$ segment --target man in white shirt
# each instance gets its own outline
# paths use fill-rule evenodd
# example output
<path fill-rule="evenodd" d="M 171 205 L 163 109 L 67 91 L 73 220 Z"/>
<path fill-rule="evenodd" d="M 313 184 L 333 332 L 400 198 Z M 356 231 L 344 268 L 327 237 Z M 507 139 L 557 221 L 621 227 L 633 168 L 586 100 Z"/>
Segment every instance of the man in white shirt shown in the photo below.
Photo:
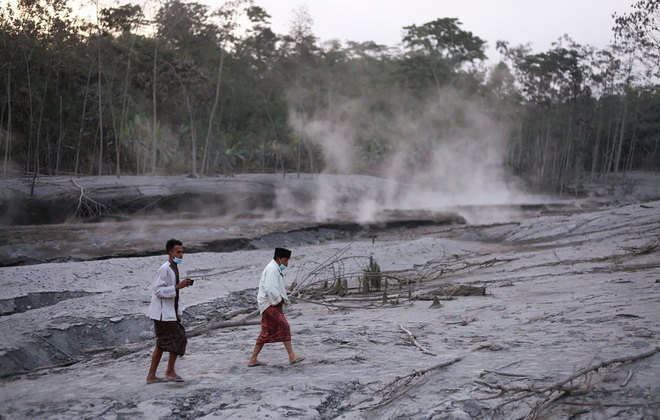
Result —
<path fill-rule="evenodd" d="M 283 271 L 287 267 L 291 254 L 290 250 L 276 247 L 274 257 L 265 268 L 262 273 L 257 298 L 258 307 L 262 316 L 261 323 L 261 331 L 258 337 L 252 354 L 248 362 L 248 367 L 263 366 L 267 364 L 258 360 L 258 356 L 265 343 L 283 342 L 288 355 L 290 364 L 296 364 L 306 359 L 296 355 L 291 346 L 291 338 L 290 327 L 282 309 L 284 304 L 288 305 L 289 301 L 283 279 Z"/>
<path fill-rule="evenodd" d="M 178 264 L 182 262 L 183 254 L 183 245 L 181 241 L 171 238 L 166 244 L 166 250 L 168 254 L 168 261 L 160 267 L 153 282 L 151 303 L 147 315 L 154 321 L 154 328 L 157 338 L 156 346 L 153 353 L 149 372 L 146 380 L 147 384 L 162 382 L 186 382 L 175 372 L 175 363 L 177 356 L 183 356 L 186 350 L 187 340 L 185 330 L 181 323 L 182 310 L 183 306 L 179 298 L 179 290 L 189 286 L 193 283 L 189 278 L 179 281 Z M 164 351 L 170 352 L 165 375 L 161 378 L 156 376 L 157 369 Z"/>

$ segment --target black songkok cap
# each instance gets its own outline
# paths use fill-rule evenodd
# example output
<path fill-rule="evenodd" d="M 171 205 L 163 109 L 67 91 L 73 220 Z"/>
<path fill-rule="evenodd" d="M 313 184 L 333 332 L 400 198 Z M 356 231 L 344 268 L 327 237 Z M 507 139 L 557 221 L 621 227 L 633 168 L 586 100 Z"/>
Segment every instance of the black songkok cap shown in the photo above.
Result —
<path fill-rule="evenodd" d="M 290 258 L 292 252 L 290 250 L 283 248 L 276 247 L 275 250 L 274 258 Z"/>

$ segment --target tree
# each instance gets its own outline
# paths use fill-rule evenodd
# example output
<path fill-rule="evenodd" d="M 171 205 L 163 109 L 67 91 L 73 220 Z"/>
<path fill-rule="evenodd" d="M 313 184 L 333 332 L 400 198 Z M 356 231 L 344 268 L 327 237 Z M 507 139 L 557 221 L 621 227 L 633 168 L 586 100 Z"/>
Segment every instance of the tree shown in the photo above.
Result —
<path fill-rule="evenodd" d="M 287 82 L 292 86 L 288 92 L 289 101 L 293 110 L 294 129 L 297 133 L 293 138 L 296 149 L 296 171 L 299 178 L 302 170 L 303 155 L 303 144 L 308 150 L 310 162 L 310 172 L 314 173 L 314 161 L 309 142 L 303 132 L 307 120 L 318 108 L 319 91 L 321 87 L 315 78 L 319 64 L 319 50 L 316 45 L 316 38 L 312 30 L 313 20 L 306 6 L 302 6 L 295 11 L 289 34 L 283 38 L 284 43 L 282 47 L 285 57 L 283 57 L 284 72 L 289 75 Z"/>
<path fill-rule="evenodd" d="M 281 38 L 272 31 L 267 20 L 271 18 L 262 8 L 254 6 L 248 9 L 248 16 L 252 25 L 245 31 L 245 36 L 237 40 L 231 62 L 235 70 L 230 69 L 233 83 L 229 84 L 228 92 L 232 96 L 226 96 L 226 101 L 232 104 L 229 111 L 225 116 L 226 125 L 232 129 L 232 133 L 222 158 L 225 171 L 229 168 L 234 169 L 236 164 L 244 164 L 244 169 L 263 172 L 279 166 L 278 156 L 270 146 L 275 139 L 287 138 L 290 130 L 288 126 L 288 110 L 284 95 L 284 76 L 280 62 L 280 51 L 278 46 Z M 239 156 L 246 157 L 243 161 Z"/>
<path fill-rule="evenodd" d="M 137 37 L 131 33 L 133 30 L 143 25 L 144 16 L 141 7 L 137 5 L 126 4 L 117 8 L 105 8 L 100 11 L 101 26 L 104 30 L 114 32 L 118 35 L 116 40 L 117 44 L 126 39 L 129 43 L 128 51 L 126 55 L 126 67 L 121 98 L 121 108 L 119 120 L 119 127 L 114 126 L 115 141 L 115 173 L 118 178 L 121 174 L 121 152 L 124 142 L 124 136 L 126 132 L 126 123 L 128 118 L 129 104 L 129 91 L 131 76 L 131 67 L 133 56 L 134 47 Z M 114 125 L 114 106 L 111 104 Z"/>
<path fill-rule="evenodd" d="M 218 35 L 219 39 L 219 59 L 217 67 L 217 77 L 215 85 L 215 92 L 209 117 L 202 163 L 202 173 L 204 173 L 207 163 L 210 158 L 210 144 L 212 133 L 214 133 L 214 122 L 221 97 L 221 90 L 226 53 L 231 49 L 237 39 L 236 31 L 239 26 L 239 19 L 248 12 L 249 8 L 252 4 L 252 0 L 233 0 L 225 2 L 221 8 L 216 11 L 216 16 L 220 18 L 221 22 L 221 27 Z M 223 151 L 228 150 L 226 139 L 223 139 L 224 146 Z"/>
<path fill-rule="evenodd" d="M 627 14 L 620 15 L 612 14 L 615 21 L 614 33 L 619 38 L 626 38 L 643 47 L 652 47 L 656 49 L 660 48 L 660 2 L 657 0 L 642 0 L 633 4 L 633 11 Z"/>
<path fill-rule="evenodd" d="M 660 0 L 642 0 L 633 4 L 633 11 L 627 14 L 618 15 L 614 12 L 615 24 L 613 29 L 617 40 L 630 55 L 637 53 L 635 58 L 640 64 L 646 68 L 646 76 L 649 81 L 660 77 Z"/>
<path fill-rule="evenodd" d="M 403 44 L 406 51 L 402 66 L 402 72 L 405 80 L 415 86 L 423 86 L 430 80 L 439 92 L 442 86 L 448 85 L 458 73 L 467 70 L 468 66 L 485 59 L 485 41 L 469 32 L 460 28 L 461 22 L 455 18 L 442 18 L 427 23 L 420 26 L 414 25 L 403 27 L 406 32 L 403 38 Z"/>

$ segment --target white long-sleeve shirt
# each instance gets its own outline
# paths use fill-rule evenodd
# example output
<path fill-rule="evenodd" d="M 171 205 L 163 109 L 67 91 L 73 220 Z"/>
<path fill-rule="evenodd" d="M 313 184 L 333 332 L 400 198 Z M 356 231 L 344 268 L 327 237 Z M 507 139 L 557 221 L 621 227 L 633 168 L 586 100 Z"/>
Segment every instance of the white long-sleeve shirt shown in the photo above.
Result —
<path fill-rule="evenodd" d="M 164 321 L 177 321 L 177 315 L 182 315 L 182 308 L 183 308 L 181 296 L 179 295 L 177 312 L 174 307 L 176 295 L 176 291 L 175 287 L 176 281 L 176 276 L 170 265 L 169 261 L 161 266 L 158 270 L 152 285 L 152 296 L 151 301 L 147 315 L 152 319 Z"/>
<path fill-rule="evenodd" d="M 263 270 L 259 285 L 257 300 L 260 313 L 262 313 L 270 306 L 274 306 L 281 302 L 289 304 L 288 296 L 285 287 L 283 279 L 283 274 L 274 258 Z"/>

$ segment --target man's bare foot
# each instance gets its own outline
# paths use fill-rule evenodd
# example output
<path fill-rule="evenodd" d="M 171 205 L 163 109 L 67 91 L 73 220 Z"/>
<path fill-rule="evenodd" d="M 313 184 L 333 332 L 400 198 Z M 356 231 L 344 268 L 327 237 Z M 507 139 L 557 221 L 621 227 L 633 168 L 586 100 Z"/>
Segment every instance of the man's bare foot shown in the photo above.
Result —
<path fill-rule="evenodd" d="M 267 363 L 259 361 L 253 362 L 249 361 L 248 363 L 248 367 L 265 366 L 267 365 Z"/>
<path fill-rule="evenodd" d="M 164 382 L 163 378 L 155 377 L 151 377 L 153 378 L 147 378 L 146 383 L 147 385 L 155 383 Z"/>

